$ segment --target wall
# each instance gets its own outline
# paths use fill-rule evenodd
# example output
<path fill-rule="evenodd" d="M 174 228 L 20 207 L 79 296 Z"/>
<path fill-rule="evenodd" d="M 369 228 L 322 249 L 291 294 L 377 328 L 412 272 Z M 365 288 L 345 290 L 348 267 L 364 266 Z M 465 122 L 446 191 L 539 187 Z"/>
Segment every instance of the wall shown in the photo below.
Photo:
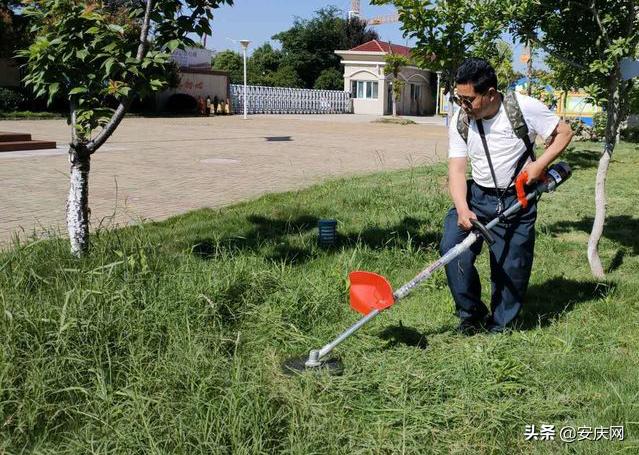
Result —
<path fill-rule="evenodd" d="M 179 93 L 187 94 L 193 96 L 196 100 L 201 96 L 205 99 L 208 95 L 212 99 L 216 96 L 221 100 L 226 100 L 229 96 L 229 80 L 228 73 L 223 71 L 204 71 L 180 70 L 180 76 L 181 80 L 178 88 L 167 90 L 158 94 L 156 99 L 159 110 L 163 110 L 168 99 L 172 94 Z"/>
<path fill-rule="evenodd" d="M 351 81 L 355 80 L 364 81 L 374 81 L 378 82 L 378 99 L 365 99 L 353 98 L 353 113 L 358 114 L 383 115 L 384 109 L 385 80 L 382 70 L 382 66 L 375 66 L 368 64 L 364 65 L 350 64 L 345 64 L 344 90 L 351 92 Z"/>
<path fill-rule="evenodd" d="M 353 99 L 353 110 L 354 114 L 388 115 L 392 114 L 392 108 L 389 104 L 388 81 L 383 73 L 384 61 L 384 55 L 366 55 L 350 54 L 340 51 L 344 66 L 344 91 L 351 91 L 351 80 L 378 81 L 378 99 Z M 433 95 L 431 72 L 414 67 L 404 67 L 400 74 L 400 79 L 407 81 L 398 107 L 398 115 L 435 115 L 435 99 Z M 411 100 L 410 93 L 410 83 L 421 86 L 421 92 L 419 100 Z"/>

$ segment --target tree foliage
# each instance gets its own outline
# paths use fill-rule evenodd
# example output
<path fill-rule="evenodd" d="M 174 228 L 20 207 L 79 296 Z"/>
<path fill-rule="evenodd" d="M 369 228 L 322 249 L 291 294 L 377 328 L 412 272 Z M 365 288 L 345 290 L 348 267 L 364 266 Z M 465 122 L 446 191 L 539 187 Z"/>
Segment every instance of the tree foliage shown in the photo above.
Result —
<path fill-rule="evenodd" d="M 322 71 L 315 82 L 313 89 L 330 90 L 344 90 L 344 78 L 343 73 L 333 68 L 329 68 Z"/>
<path fill-rule="evenodd" d="M 333 52 L 339 49 L 349 49 L 372 39 L 378 39 L 377 33 L 366 26 L 365 22 L 355 18 L 348 20 L 343 18 L 343 12 L 335 7 L 327 7 L 316 12 L 312 19 L 296 19 L 293 26 L 288 30 L 276 34 L 272 38 L 281 42 L 282 46 L 282 65 L 291 66 L 296 72 L 306 88 L 312 88 L 320 74 L 325 70 L 331 68 L 341 72 L 341 58 Z"/>
<path fill-rule="evenodd" d="M 210 33 L 209 22 L 212 18 L 212 11 L 218 4 L 231 2 L 226 0 L 219 0 L 204 4 L 198 0 L 171 1 L 167 0 L 149 1 L 147 33 L 153 38 L 140 42 L 146 11 L 146 2 L 124 1 L 119 5 L 67 0 L 32 0 L 23 11 L 33 22 L 34 42 L 20 54 L 29 61 L 25 85 L 32 87 L 37 96 L 44 96 L 51 100 L 58 92 L 68 96 L 75 111 L 76 131 L 81 141 L 88 140 L 97 127 L 107 125 L 114 113 L 105 103 L 106 97 L 114 97 L 125 111 L 134 94 L 144 95 L 166 88 L 171 73 L 170 52 L 193 42 L 187 35 Z"/>
<path fill-rule="evenodd" d="M 488 0 L 471 2 L 464 0 L 449 0 L 445 1 L 427 0 L 372 0 L 371 3 L 377 5 L 394 4 L 398 11 L 404 35 L 413 38 L 417 41 L 413 54 L 413 58 L 419 66 L 442 72 L 442 79 L 447 91 L 451 91 L 455 70 L 464 59 L 471 55 L 489 58 L 496 56 L 495 42 L 501 33 L 498 10 L 493 9 L 497 0 Z"/>
<path fill-rule="evenodd" d="M 513 66 L 513 50 L 509 44 L 502 40 L 498 40 L 495 44 L 495 53 L 489 59 L 491 64 L 495 70 L 497 76 L 499 88 L 501 90 L 506 90 L 516 79 L 516 75 Z"/>
<path fill-rule="evenodd" d="M 549 54 L 554 75 L 560 83 L 584 88 L 591 97 L 606 109 L 606 122 L 604 148 L 599 163 L 595 186 L 595 217 L 588 245 L 588 258 L 593 275 L 598 279 L 605 275 L 598 253 L 598 245 L 603 231 L 606 209 L 605 186 L 608 168 L 619 134 L 620 125 L 627 114 L 630 103 L 633 84 L 631 80 L 625 81 L 621 79 L 621 61 L 625 58 L 636 58 L 639 41 L 639 9 L 634 0 L 501 0 L 505 22 L 513 34 L 521 40 L 526 40 L 541 48 Z"/>
<path fill-rule="evenodd" d="M 333 51 L 340 49 L 350 49 L 373 39 L 379 38 L 376 32 L 367 26 L 365 22 L 357 18 L 344 19 L 342 11 L 333 6 L 317 11 L 312 19 L 296 19 L 293 26 L 287 30 L 276 34 L 272 38 L 281 42 L 282 49 L 275 49 L 269 42 L 253 50 L 247 61 L 247 81 L 249 85 L 309 88 L 343 89 L 343 72 L 339 57 Z M 242 55 L 233 51 L 224 51 L 217 55 L 214 61 L 214 68 L 230 72 L 231 83 L 243 85 L 243 66 Z"/>
<path fill-rule="evenodd" d="M 213 69 L 228 71 L 229 73 L 230 83 L 235 84 L 239 84 L 243 83 L 243 58 L 241 54 L 230 50 L 226 50 L 219 53 L 214 57 L 213 64 Z"/>
<path fill-rule="evenodd" d="M 45 97 L 50 101 L 57 95 L 61 94 L 69 99 L 72 137 L 69 149 L 70 161 L 70 187 L 67 202 L 67 223 L 72 253 L 77 256 L 85 254 L 89 247 L 88 180 L 91 154 L 98 150 L 117 128 L 135 95 L 143 96 L 167 87 L 174 79 L 174 65 L 168 58 L 174 50 L 193 43 L 189 35 L 209 34 L 213 9 L 224 3 L 232 4 L 232 0 L 158 0 L 106 2 L 67 0 L 30 0 L 23 12 L 33 23 L 31 30 L 35 37 L 33 43 L 20 53 L 27 61 L 27 73 L 24 82 L 39 97 Z M 117 109 L 110 108 L 110 99 L 116 99 Z"/>
<path fill-rule="evenodd" d="M 401 80 L 399 77 L 402 67 L 409 65 L 409 59 L 402 55 L 390 53 L 385 56 L 385 64 L 383 69 L 385 76 L 390 76 L 392 80 L 393 116 L 397 116 L 397 104 L 401 98 L 401 95 L 405 85 L 405 81 Z"/>

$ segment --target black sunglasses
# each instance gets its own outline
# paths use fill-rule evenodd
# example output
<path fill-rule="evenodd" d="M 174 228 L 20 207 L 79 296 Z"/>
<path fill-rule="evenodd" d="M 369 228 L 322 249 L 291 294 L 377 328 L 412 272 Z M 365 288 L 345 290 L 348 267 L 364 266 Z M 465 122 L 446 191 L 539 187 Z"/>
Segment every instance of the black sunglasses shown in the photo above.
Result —
<path fill-rule="evenodd" d="M 458 105 L 462 107 L 472 108 L 473 103 L 478 97 L 482 97 L 486 95 L 488 93 L 486 93 L 476 96 L 462 96 L 455 94 L 453 96 L 453 101 Z"/>

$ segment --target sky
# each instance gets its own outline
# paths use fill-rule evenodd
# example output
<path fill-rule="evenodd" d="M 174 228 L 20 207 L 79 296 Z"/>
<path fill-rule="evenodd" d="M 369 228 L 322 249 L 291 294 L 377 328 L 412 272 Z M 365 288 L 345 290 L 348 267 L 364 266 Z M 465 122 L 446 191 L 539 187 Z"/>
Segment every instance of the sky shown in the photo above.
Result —
<path fill-rule="evenodd" d="M 274 34 L 289 29 L 293 24 L 296 17 L 307 19 L 314 17 L 314 12 L 322 8 L 333 5 L 343 10 L 345 15 L 350 8 L 351 0 L 234 0 L 234 6 L 224 5 L 214 11 L 214 19 L 212 23 L 212 35 L 207 40 L 207 48 L 216 51 L 222 51 L 228 49 L 242 52 L 238 40 L 247 39 L 252 41 L 248 52 L 270 41 L 274 47 L 279 48 L 279 43 L 270 39 Z M 399 23 L 373 26 L 383 41 L 390 41 L 394 43 L 410 46 L 414 45 L 415 41 L 404 38 Z M 364 18 L 389 15 L 396 11 L 392 5 L 381 6 L 371 6 L 367 0 L 361 0 L 361 13 Z M 519 62 L 522 47 L 516 47 L 514 53 L 514 68 L 518 71 L 525 71 L 525 65 Z M 504 38 L 510 43 L 509 37 Z"/>
<path fill-rule="evenodd" d="M 350 7 L 350 0 L 234 0 L 234 6 L 224 5 L 215 10 L 212 24 L 213 34 L 207 41 L 207 48 L 217 51 L 228 49 L 239 51 L 241 46 L 230 40 L 248 39 L 252 41 L 249 51 L 269 41 L 277 48 L 279 43 L 271 40 L 271 36 L 292 26 L 296 17 L 308 19 L 314 16 L 314 12 L 322 8 L 333 5 L 343 10 L 345 16 Z M 383 41 L 391 41 L 396 44 L 410 45 L 415 43 L 403 38 L 399 23 L 374 26 Z M 370 6 L 366 0 L 361 0 L 361 8 L 363 17 L 372 17 L 393 14 L 396 10 L 391 6 Z"/>

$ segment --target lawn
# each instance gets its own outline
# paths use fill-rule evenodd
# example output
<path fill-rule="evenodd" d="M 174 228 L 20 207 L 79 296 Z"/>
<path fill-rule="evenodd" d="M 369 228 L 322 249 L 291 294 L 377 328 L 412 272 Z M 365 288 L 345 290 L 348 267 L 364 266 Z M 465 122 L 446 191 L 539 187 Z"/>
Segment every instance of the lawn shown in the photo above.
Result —
<path fill-rule="evenodd" d="M 281 362 L 324 344 L 359 318 L 348 306 L 347 272 L 358 269 L 380 272 L 398 287 L 436 258 L 441 224 L 448 206 L 444 165 L 331 181 L 302 191 L 271 195 L 220 210 L 201 210 L 160 222 L 94 233 L 91 256 L 81 260 L 71 259 L 65 239 L 43 240 L 20 244 L 0 254 L 0 453 L 51 453 L 390 454 L 639 453 L 639 286 L 638 147 L 624 142 L 615 153 L 608 181 L 608 219 L 600 251 L 609 273 L 606 283 L 592 280 L 586 258 L 586 245 L 594 209 L 593 194 L 599 144 L 580 144 L 565 157 L 575 170 L 573 178 L 540 202 L 535 262 L 521 329 L 505 335 L 463 337 L 454 333 L 453 303 L 441 271 L 409 297 L 374 320 L 336 350 L 346 366 L 343 376 L 306 374 L 290 377 L 282 373 Z M 625 441 L 584 440 L 570 444 L 559 441 L 560 427 L 608 427 L 624 425 Z M 325 251 L 316 246 L 316 225 L 319 218 L 338 219 L 339 247 Z M 525 426 L 551 424 L 558 430 L 554 441 L 525 441 Z M 486 298 L 489 292 L 487 255 L 485 250 L 479 262 Z"/>

